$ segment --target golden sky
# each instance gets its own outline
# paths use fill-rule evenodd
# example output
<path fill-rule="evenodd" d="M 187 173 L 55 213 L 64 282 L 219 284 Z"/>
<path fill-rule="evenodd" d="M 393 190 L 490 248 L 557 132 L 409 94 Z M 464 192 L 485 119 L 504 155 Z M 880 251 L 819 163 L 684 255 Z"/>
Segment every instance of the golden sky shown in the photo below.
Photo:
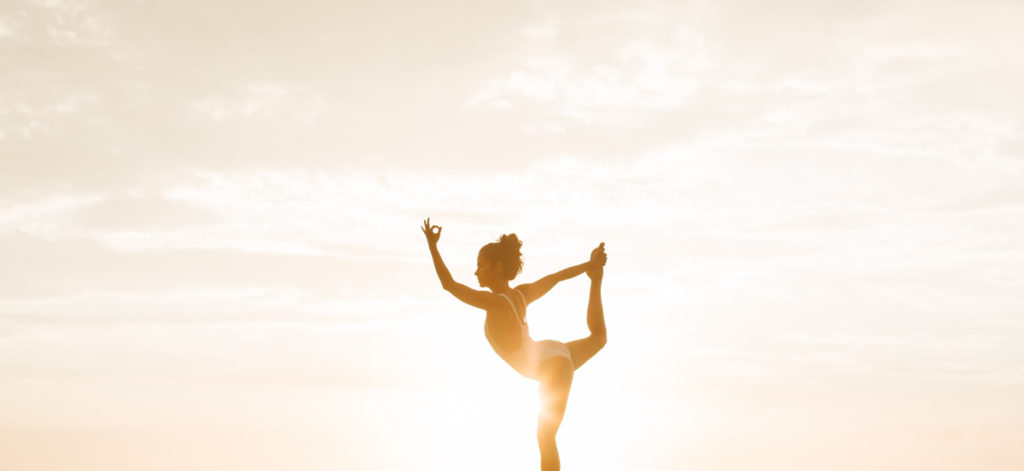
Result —
<path fill-rule="evenodd" d="M 1024 455 L 1024 133 L 1024 4 L 1012 1 L 717 1 L 571 2 L 133 1 L 5 0 L 0 5 L 0 461 L 17 470 L 507 470 L 536 468 L 535 385 L 504 365 L 483 340 L 483 315 L 440 290 L 419 226 L 425 217 L 445 227 L 439 247 L 457 281 L 473 285 L 477 249 L 505 232 L 525 240 L 523 283 L 585 260 L 602 240 L 609 254 L 604 295 L 610 343 L 577 374 L 558 442 L 565 469 L 734 470 L 1018 470 Z M 528 311 L 533 337 L 572 340 L 585 335 L 586 278 L 563 282 Z"/>

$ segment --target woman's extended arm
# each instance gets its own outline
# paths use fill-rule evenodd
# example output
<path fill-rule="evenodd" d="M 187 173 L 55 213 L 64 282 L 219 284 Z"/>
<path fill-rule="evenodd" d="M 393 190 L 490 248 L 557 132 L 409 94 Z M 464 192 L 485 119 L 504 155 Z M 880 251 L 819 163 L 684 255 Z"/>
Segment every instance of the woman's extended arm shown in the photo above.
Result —
<path fill-rule="evenodd" d="M 472 289 L 454 280 L 442 259 L 437 246 L 442 227 L 438 226 L 431 226 L 428 218 L 424 223 L 423 231 L 427 239 L 435 270 L 443 288 L 460 300 L 475 307 L 487 310 L 494 308 L 498 297 L 492 293 Z"/>
<path fill-rule="evenodd" d="M 541 278 L 534 282 L 520 285 L 515 288 L 522 292 L 528 304 L 531 303 L 545 294 L 559 282 L 570 279 L 584 273 L 590 262 L 586 262 L 581 264 L 570 267 Z"/>
<path fill-rule="evenodd" d="M 604 255 L 603 242 L 599 247 L 592 252 L 591 260 L 562 270 L 542 278 L 534 282 L 517 286 L 516 289 L 520 290 L 526 299 L 526 303 L 531 303 L 545 294 L 559 282 L 573 278 L 583 273 L 594 264 L 604 265 L 606 258 Z"/>

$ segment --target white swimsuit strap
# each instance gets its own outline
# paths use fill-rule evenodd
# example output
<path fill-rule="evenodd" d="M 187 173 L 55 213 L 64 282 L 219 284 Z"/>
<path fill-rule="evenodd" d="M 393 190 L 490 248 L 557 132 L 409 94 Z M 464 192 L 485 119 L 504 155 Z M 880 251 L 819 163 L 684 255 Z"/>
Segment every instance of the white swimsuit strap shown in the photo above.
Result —
<path fill-rule="evenodd" d="M 525 319 L 518 314 L 518 310 L 515 305 L 507 295 L 503 293 L 499 293 L 499 297 L 500 296 L 504 297 L 509 303 L 518 322 L 525 325 Z"/>
<path fill-rule="evenodd" d="M 517 292 L 519 295 L 523 302 L 524 307 L 528 304 L 526 300 L 525 296 L 521 291 L 517 289 L 513 289 L 513 291 Z"/>

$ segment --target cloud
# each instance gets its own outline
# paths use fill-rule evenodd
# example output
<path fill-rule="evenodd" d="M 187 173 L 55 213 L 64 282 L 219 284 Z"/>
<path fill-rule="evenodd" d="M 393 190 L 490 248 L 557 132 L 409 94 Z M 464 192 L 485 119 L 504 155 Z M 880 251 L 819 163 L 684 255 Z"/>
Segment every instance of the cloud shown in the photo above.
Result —
<path fill-rule="evenodd" d="M 474 120 L 458 115 L 464 82 L 477 73 L 471 64 L 461 76 L 440 73 L 487 57 L 492 43 L 523 13 L 513 8 L 484 22 L 464 15 L 477 8 L 454 3 L 402 9 L 407 13 L 418 11 L 416 21 L 371 2 L 331 6 L 320 2 L 297 2 L 285 11 L 229 4 L 137 2 L 126 4 L 67 2 L 25 3 L 26 16 L 0 14 L 8 31 L 10 73 L 0 76 L 0 153 L 6 157 L 0 187 L 5 196 L 19 192 L 46 193 L 62 186 L 101 191 L 154 174 L 182 174 L 195 167 L 217 170 L 313 166 L 332 169 L 420 162 L 425 152 L 451 155 L 452 146 L 465 149 Z M 470 147 L 481 150 L 492 147 L 487 136 L 503 132 L 497 129 L 481 135 Z M 53 25 L 59 26 L 62 45 L 55 43 L 47 31 Z M 74 98 L 75 112 L 58 113 Z M 67 28 L 83 23 L 73 35 Z M 463 162 L 478 162 L 467 154 Z M 453 125 L 440 129 L 438 121 Z M 212 126 L 210 118 L 223 119 Z"/>
<path fill-rule="evenodd" d="M 191 227 L 212 225 L 221 218 L 218 214 L 202 207 L 191 205 L 160 197 L 134 195 L 109 197 L 100 202 L 79 210 L 73 216 L 73 224 L 80 224 L 89 230 L 103 232 L 132 231 L 169 231 Z"/>
<path fill-rule="evenodd" d="M 0 234 L 5 234 L 21 232 L 45 239 L 52 240 L 66 236 L 66 223 L 68 216 L 76 210 L 94 204 L 103 200 L 103 196 L 95 194 L 56 194 L 30 200 L 28 202 L 15 200 L 0 200 Z"/>
<path fill-rule="evenodd" d="M 304 87 L 298 87 L 277 83 L 256 83 L 248 86 L 235 96 L 216 96 L 204 98 L 193 102 L 193 108 L 216 122 L 231 119 L 246 119 L 261 120 L 274 119 L 289 123 L 299 122 L 307 124 L 319 118 L 327 106 L 325 98 Z"/>
<path fill-rule="evenodd" d="M 1024 159 L 1024 137 L 1019 137 L 1015 134 L 1014 137 L 1008 137 L 1000 142 L 997 147 L 997 152 L 1008 157 L 1016 159 Z"/>
<path fill-rule="evenodd" d="M 29 0 L 19 2 L 18 12 L 0 19 L 0 30 L 5 31 L 6 41 L 18 45 L 47 45 L 59 47 L 92 48 L 109 46 L 114 41 L 116 33 L 109 15 L 103 12 L 92 2 L 69 0 Z"/>
<path fill-rule="evenodd" d="M 0 249 L 6 262 L 0 269 L 0 296 L 11 299 L 57 297 L 83 294 L 113 292 L 167 293 L 185 290 L 216 287 L 227 290 L 247 286 L 295 286 L 312 295 L 319 296 L 331 293 L 339 297 L 379 292 L 385 285 L 385 272 L 392 272 L 394 280 L 407 280 L 415 275 L 401 270 L 401 263 L 379 261 L 372 275 L 364 274 L 361 262 L 334 257 L 284 254 L 270 255 L 235 251 L 226 246 L 218 250 L 167 247 L 140 252 L 116 251 L 98 240 L 76 237 L 47 241 L 21 234 L 8 234 L 0 238 Z"/>
<path fill-rule="evenodd" d="M 180 250 L 202 250 L 389 263 L 419 260 L 422 243 L 413 226 L 427 216 L 451 228 L 445 237 L 459 252 L 455 260 L 472 261 L 472 250 L 502 232 L 515 231 L 529 240 L 544 240 L 537 255 L 561 253 L 573 247 L 588 247 L 596 236 L 629 247 L 638 269 L 658 260 L 657 253 L 680 253 L 706 272 L 738 269 L 722 263 L 744 263 L 750 271 L 812 270 L 825 259 L 847 271 L 855 267 L 880 274 L 893 267 L 883 260 L 894 260 L 919 270 L 966 260 L 990 261 L 1019 252 L 1018 227 L 994 224 L 986 213 L 951 215 L 935 208 L 965 203 L 1001 180 L 1012 187 L 1012 177 L 999 177 L 1001 169 L 982 163 L 965 170 L 956 162 L 940 162 L 928 157 L 894 160 L 885 155 L 855 159 L 815 155 L 812 148 L 767 161 L 755 150 L 736 150 L 733 141 L 709 142 L 699 146 L 672 146 L 636 159 L 610 164 L 569 156 L 527 166 L 516 172 L 449 174 L 410 171 L 333 173 L 306 171 L 195 174 L 193 181 L 160 189 L 161 198 L 115 196 L 87 207 L 59 206 L 41 213 L 45 201 L 10 208 L 7 229 L 53 239 L 94 240 L 119 252 L 144 254 Z M 1005 210 L 1011 215 L 1018 206 L 1010 204 Z M 945 235 L 956 227 L 957 237 Z"/>
<path fill-rule="evenodd" d="M 65 48 L 43 41 L 47 60 L 18 59 L 24 66 L 0 79 L 3 88 L 16 91 L 0 108 L 10 118 L 0 125 L 0 152 L 15 157 L 1 177 L 3 192 L 29 191 L 43 193 L 61 185 L 102 190 L 155 173 L 184 175 L 194 168 L 223 173 L 317 168 L 324 171 L 410 169 L 456 171 L 514 171 L 522 164 L 566 154 L 607 162 L 637 157 L 669 146 L 727 142 L 771 156 L 800 144 L 803 152 L 870 153 L 890 156 L 985 153 L 1008 134 L 999 124 L 1018 116 L 1007 99 L 1022 68 L 999 35 L 1003 22 L 990 31 L 942 36 L 923 19 L 914 24 L 928 32 L 918 37 L 891 29 L 907 8 L 879 3 L 857 12 L 802 5 L 648 5 L 625 11 L 607 6 L 564 5 L 564 10 L 524 8 L 493 11 L 481 6 L 479 18 L 443 14 L 467 7 L 446 3 L 416 10 L 424 21 L 417 23 L 372 4 L 355 4 L 339 9 L 301 1 L 286 13 L 205 4 L 203 19 L 189 13 L 190 4 L 139 3 L 118 7 L 59 5 L 107 18 L 112 43 L 101 47 Z M 988 21 L 1003 10 L 960 11 L 945 4 L 935 15 L 948 23 L 953 12 Z M 760 32 L 754 44 L 734 33 L 747 27 Z M 464 106 L 477 96 L 479 106 Z"/>
<path fill-rule="evenodd" d="M 663 44 L 640 37 L 625 37 L 601 38 L 591 50 L 583 49 L 585 60 L 579 60 L 582 45 L 568 41 L 578 49 L 559 47 L 565 40 L 559 33 L 559 25 L 541 25 L 525 28 L 521 33 L 526 44 L 517 68 L 506 75 L 494 78 L 470 98 L 468 105 L 506 109 L 512 106 L 528 106 L 533 102 L 550 103 L 555 117 L 562 117 L 585 123 L 610 124 L 632 124 L 637 118 L 637 110 L 660 110 L 682 106 L 696 88 L 695 72 L 707 68 L 707 53 L 702 47 L 700 38 L 695 32 L 682 29 L 675 32 L 672 42 Z M 594 56 L 593 51 L 603 46 L 611 48 L 608 54 Z"/>
<path fill-rule="evenodd" d="M 429 364 L 443 360 L 444 352 L 438 351 L 434 340 L 412 334 L 425 326 L 413 319 L 390 325 L 388 329 L 361 329 L 357 326 L 340 327 L 326 323 L 312 325 L 292 321 L 196 322 L 184 314 L 185 320 L 167 318 L 158 323 L 133 321 L 84 323 L 41 321 L 37 315 L 34 320 L 6 323 L 14 328 L 0 339 L 5 347 L 0 356 L 6 378 L 13 380 L 47 381 L 55 379 L 85 381 L 98 377 L 120 380 L 160 380 L 172 383 L 206 383 L 348 388 L 423 386 L 438 382 L 429 373 L 438 371 Z M 74 355 L 72 362 L 60 355 Z M 379 350 L 374 345 L 388 345 Z"/>
<path fill-rule="evenodd" d="M 1021 379 L 1014 358 L 1019 358 L 1022 353 L 1009 335 L 978 334 L 942 335 L 919 333 L 901 336 L 840 334 L 820 335 L 780 334 L 769 334 L 769 338 L 784 343 L 776 347 L 794 348 L 794 354 L 785 361 L 790 364 L 800 364 L 815 368 L 838 368 L 876 380 L 881 375 L 905 381 L 951 383 L 990 381 L 1006 384 L 1019 384 Z"/>
<path fill-rule="evenodd" d="M 33 103 L 22 100 L 17 100 L 4 106 L 0 101 L 0 116 L 5 116 L 7 121 L 0 129 L 0 139 L 18 139 L 29 140 L 44 134 L 51 135 L 59 135 L 61 130 L 61 122 L 65 122 L 73 116 L 84 114 L 96 109 L 97 97 L 89 93 L 71 93 L 49 98 L 47 103 Z"/>
<path fill-rule="evenodd" d="M 455 4 L 421 12 L 432 21 L 418 23 L 367 3 L 341 11 L 302 2 L 277 16 L 215 4 L 208 18 L 194 18 L 187 5 L 135 4 L 110 12 L 111 44 L 69 48 L 41 42 L 55 57 L 2 78 L 11 93 L 0 106 L 5 116 L 4 156 L 5 229 L 45 240 L 89 241 L 124 257 L 195 251 L 388 263 L 414 260 L 421 243 L 407 225 L 429 215 L 446 223 L 457 260 L 470 260 L 477 245 L 505 230 L 520 230 L 550 255 L 589 242 L 588 233 L 619 241 L 639 268 L 658 267 L 660 254 L 681 252 L 698 264 L 686 277 L 733 269 L 749 274 L 748 284 L 779 270 L 814 270 L 816 257 L 872 275 L 886 272 L 885 259 L 897 259 L 915 273 L 946 263 L 1016 256 L 1018 228 L 981 213 L 994 209 L 1009 219 L 1017 213 L 1014 186 L 1022 168 L 1001 154 L 1014 147 L 1013 81 L 1022 68 L 1000 20 L 989 30 L 938 34 L 958 14 L 983 20 L 1015 11 L 1008 6 L 976 11 L 945 5 L 911 20 L 921 34 L 894 29 L 908 6 L 876 3 L 857 13 L 803 5 L 663 5 L 629 11 L 600 6 L 580 15 L 581 4 L 564 11 L 517 10 L 476 19 L 442 18 Z M 63 193 L 76 198 L 107 198 L 86 207 L 47 208 L 47 198 Z M 12 33 L 44 38 L 41 25 L 10 26 Z M 1016 284 L 1014 265 L 992 278 Z M 156 189 L 143 198 L 117 195 L 137 188 Z M 994 266 L 971 269 L 980 281 Z"/>

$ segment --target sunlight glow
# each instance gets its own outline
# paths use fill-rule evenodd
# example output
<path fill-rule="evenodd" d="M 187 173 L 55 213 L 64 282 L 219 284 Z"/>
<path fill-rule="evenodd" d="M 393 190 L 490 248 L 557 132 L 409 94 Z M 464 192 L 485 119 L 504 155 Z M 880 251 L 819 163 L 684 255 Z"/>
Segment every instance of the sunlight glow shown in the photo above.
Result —
<path fill-rule="evenodd" d="M 557 441 L 564 470 L 739 471 L 1019 471 L 1024 459 L 1024 212 L 1023 3 L 1018 0 L 850 2 L 402 2 L 223 2 L 17 0 L 0 8 L 0 308 L 0 468 L 21 471 L 292 471 L 518 471 L 538 469 L 538 387 L 495 356 L 483 334 L 484 312 L 444 291 L 418 223 L 428 217 L 444 229 L 437 248 L 454 280 L 479 290 L 474 271 L 481 246 L 511 232 L 523 241 L 524 266 L 513 287 L 582 263 L 602 241 L 609 253 L 602 294 L 609 341 L 575 374 Z M 588 278 L 583 275 L 561 282 L 527 309 L 533 339 L 569 341 L 587 336 Z"/>

